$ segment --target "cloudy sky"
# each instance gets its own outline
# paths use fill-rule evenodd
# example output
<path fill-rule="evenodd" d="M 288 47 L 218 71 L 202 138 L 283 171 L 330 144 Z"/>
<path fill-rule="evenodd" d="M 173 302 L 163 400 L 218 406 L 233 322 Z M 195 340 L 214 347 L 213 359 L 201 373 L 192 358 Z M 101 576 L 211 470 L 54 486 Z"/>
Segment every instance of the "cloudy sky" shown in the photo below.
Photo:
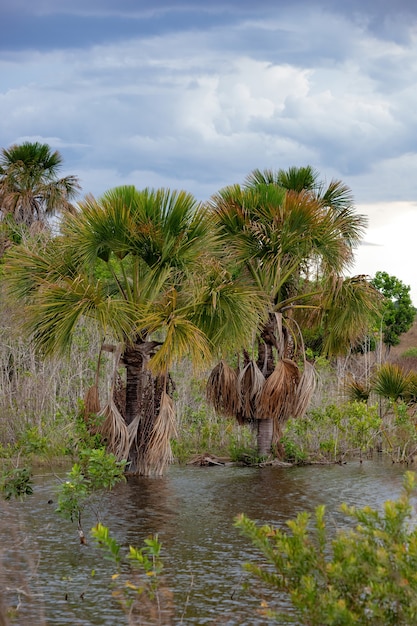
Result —
<path fill-rule="evenodd" d="M 336 177 L 351 186 L 359 212 L 368 215 L 369 225 L 365 241 L 357 252 L 354 272 L 374 275 L 377 270 L 387 271 L 411 286 L 413 299 L 417 305 L 417 273 L 414 255 L 417 247 L 417 1 L 405 0 L 163 0 L 0 0 L 0 147 L 28 140 L 45 142 L 62 153 L 65 165 L 63 173 L 78 175 L 84 192 L 98 195 L 119 184 L 187 189 L 203 201 L 226 184 L 240 183 L 253 168 L 286 169 L 291 166 L 313 165 L 327 182 Z"/>

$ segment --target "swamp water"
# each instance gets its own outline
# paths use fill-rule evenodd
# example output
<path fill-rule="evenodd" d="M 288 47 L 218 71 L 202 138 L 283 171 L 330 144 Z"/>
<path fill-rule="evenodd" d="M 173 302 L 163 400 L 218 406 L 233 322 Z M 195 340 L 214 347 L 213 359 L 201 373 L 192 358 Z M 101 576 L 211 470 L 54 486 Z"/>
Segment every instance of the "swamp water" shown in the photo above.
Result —
<path fill-rule="evenodd" d="M 257 613 L 261 598 L 242 589 L 242 582 L 251 581 L 242 570 L 242 563 L 258 559 L 259 554 L 233 525 L 234 517 L 242 512 L 258 522 L 282 526 L 301 511 L 313 511 L 317 505 L 325 503 L 327 526 L 336 528 L 347 523 L 339 508 L 342 502 L 360 507 L 366 505 L 381 509 L 385 500 L 397 498 L 400 493 L 405 467 L 382 460 L 361 463 L 357 461 L 344 465 L 294 467 L 290 468 L 270 467 L 260 468 L 171 466 L 164 477 L 156 479 L 136 478 L 119 485 L 100 502 L 100 518 L 115 538 L 126 548 L 130 545 L 141 548 L 145 537 L 157 533 L 161 543 L 164 566 L 164 583 L 172 595 L 172 614 L 161 621 L 135 623 L 173 625 L 221 625 L 258 626 L 270 623 Z M 22 502 L 0 502 L 0 587 L 21 590 L 18 594 L 9 591 L 8 600 L 20 605 L 14 624 L 37 626 L 49 625 L 62 626 L 118 625 L 128 624 L 128 619 L 112 595 L 111 576 L 115 569 L 89 537 L 87 545 L 80 545 L 76 525 L 63 520 L 55 511 L 58 480 L 54 475 L 36 476 L 34 494 Z M 86 534 L 97 520 L 86 513 L 82 523 Z"/>

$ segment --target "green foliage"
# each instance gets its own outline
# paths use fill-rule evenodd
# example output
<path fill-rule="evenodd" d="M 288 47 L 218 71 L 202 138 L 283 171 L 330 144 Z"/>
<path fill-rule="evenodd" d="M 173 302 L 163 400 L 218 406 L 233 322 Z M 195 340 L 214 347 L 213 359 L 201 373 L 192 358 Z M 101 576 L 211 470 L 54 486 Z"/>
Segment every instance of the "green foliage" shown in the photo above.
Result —
<path fill-rule="evenodd" d="M 93 495 L 100 495 L 105 491 L 111 490 L 117 483 L 125 479 L 124 473 L 126 461 L 118 461 L 114 455 L 106 452 L 105 448 L 86 450 L 81 453 L 80 462 L 74 464 L 65 481 L 60 485 L 58 493 L 58 504 L 57 511 L 71 521 L 77 519 L 81 526 L 81 515 L 86 506 L 92 502 Z"/>
<path fill-rule="evenodd" d="M 27 495 L 31 495 L 33 492 L 33 483 L 31 471 L 27 468 L 15 468 L 4 472 L 2 476 L 0 476 L 0 489 L 5 500 L 10 500 L 13 498 L 22 499 Z"/>
<path fill-rule="evenodd" d="M 17 446 L 21 452 L 25 455 L 45 453 L 48 445 L 48 440 L 46 436 L 41 435 L 37 426 L 33 426 L 27 428 L 20 436 L 17 442 Z"/>
<path fill-rule="evenodd" d="M 282 442 L 286 453 L 286 460 L 293 462 L 302 462 L 309 458 L 337 461 L 346 456 L 359 453 L 361 455 L 374 447 L 376 438 L 379 434 L 382 426 L 382 422 L 376 405 L 369 406 L 363 401 L 354 401 L 337 405 L 333 403 L 311 410 L 305 417 L 289 421 L 286 426 Z"/>
<path fill-rule="evenodd" d="M 120 552 L 121 546 L 114 538 L 110 536 L 109 529 L 105 526 L 99 523 L 95 527 L 91 529 L 91 533 L 95 540 L 98 546 L 102 549 L 106 551 L 105 558 L 109 559 L 117 565 L 119 565 L 121 561 L 121 557 Z"/>
<path fill-rule="evenodd" d="M 377 272 L 372 282 L 373 286 L 381 292 L 385 298 L 382 312 L 383 316 L 382 321 L 382 336 L 384 344 L 388 346 L 394 346 L 399 344 L 401 335 L 406 332 L 411 328 L 416 314 L 416 310 L 412 303 L 410 295 L 410 287 L 405 285 L 402 281 L 386 272 Z"/>
<path fill-rule="evenodd" d="M 410 358 L 417 358 L 417 347 L 410 347 L 401 354 L 401 357 Z"/>
<path fill-rule="evenodd" d="M 417 529 L 410 522 L 413 516 L 411 498 L 416 480 L 414 473 L 406 472 L 404 479 L 404 492 L 397 501 L 386 501 L 383 513 L 368 506 L 360 509 L 342 504 L 342 511 L 356 524 L 353 529 L 339 530 L 333 539 L 326 527 L 324 506 L 317 507 L 312 529 L 309 513 L 300 513 L 295 520 L 287 521 L 288 531 L 280 530 L 268 525 L 260 526 L 243 514 L 237 517 L 235 524 L 261 552 L 266 560 L 266 564 L 246 563 L 245 569 L 265 585 L 287 595 L 296 611 L 295 621 L 311 626 L 349 626 L 357 624 L 364 626 L 409 626 L 417 621 Z M 286 624 L 290 619 L 269 608 L 264 608 L 265 616 L 278 620 L 285 619 Z"/>
<path fill-rule="evenodd" d="M 280 442 L 284 449 L 284 457 L 286 461 L 292 463 L 301 464 L 307 461 L 308 457 L 307 453 L 303 449 L 287 436 L 284 436 Z"/>
<path fill-rule="evenodd" d="M 380 366 L 373 377 L 372 383 L 372 387 L 375 392 L 382 397 L 390 399 L 394 401 L 404 398 L 407 394 L 409 375 L 403 371 L 401 367 L 396 364 L 387 362 Z"/>
<path fill-rule="evenodd" d="M 159 541 L 157 534 L 144 539 L 144 545 L 141 549 L 130 545 L 128 552 L 123 553 L 121 544 L 111 536 L 108 528 L 100 523 L 91 530 L 91 534 L 99 548 L 104 551 L 104 557 L 112 561 L 116 567 L 116 571 L 112 576 L 113 596 L 117 598 L 123 609 L 131 614 L 139 606 L 143 606 L 150 602 L 160 618 L 161 609 L 160 602 L 160 592 L 161 576 L 164 566 L 161 556 L 162 545 Z M 154 623 L 163 623 L 159 621 Z"/>

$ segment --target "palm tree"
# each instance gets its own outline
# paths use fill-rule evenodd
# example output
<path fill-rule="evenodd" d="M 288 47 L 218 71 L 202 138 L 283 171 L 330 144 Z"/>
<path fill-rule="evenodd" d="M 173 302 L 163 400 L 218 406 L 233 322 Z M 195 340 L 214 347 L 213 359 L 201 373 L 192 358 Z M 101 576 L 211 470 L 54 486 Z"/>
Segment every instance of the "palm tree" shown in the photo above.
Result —
<path fill-rule="evenodd" d="M 52 152 L 48 145 L 35 142 L 25 142 L 21 144 L 2 149 L 0 159 L 0 219 L 11 215 L 16 223 L 30 226 L 35 222 L 44 223 L 47 218 L 61 212 L 74 210 L 71 200 L 75 198 L 80 189 L 79 181 L 75 176 L 57 177 L 62 164 L 62 157 L 58 151 Z"/>
<path fill-rule="evenodd" d="M 235 185 L 224 188 L 211 199 L 210 207 L 242 273 L 248 275 L 269 303 L 268 317 L 246 348 L 240 367 L 236 373 L 223 361 L 215 368 L 208 382 L 208 398 L 220 412 L 236 415 L 239 421 L 256 421 L 258 432 L 258 454 L 269 454 L 273 444 L 277 452 L 283 426 L 289 418 L 302 416 L 307 407 L 314 389 L 314 369 L 305 356 L 302 328 L 321 324 L 326 338 L 324 352 L 331 355 L 344 350 L 357 338 L 363 335 L 377 301 L 376 292 L 364 277 L 342 278 L 351 262 L 354 248 L 360 240 L 366 224 L 364 217 L 355 213 L 350 192 L 340 181 L 332 181 L 328 187 L 318 181 L 318 176 L 311 167 L 276 172 L 255 170 L 247 179 L 244 186 Z"/>
<path fill-rule="evenodd" d="M 61 228 L 61 236 L 51 240 L 41 249 L 38 244 L 16 247 L 9 255 L 6 267 L 6 279 L 11 295 L 27 301 L 27 327 L 37 345 L 45 354 L 62 351 L 69 346 L 78 321 L 83 317 L 94 319 L 103 334 L 103 349 L 112 351 L 114 358 L 114 374 L 107 403 L 101 408 L 97 401 L 97 384 L 90 389 L 86 400 L 103 418 L 102 430 L 113 452 L 120 458 L 129 458 L 131 472 L 143 475 L 161 474 L 171 457 L 170 440 L 175 428 L 170 369 L 173 363 L 187 357 L 195 363 L 207 363 L 220 346 L 240 345 L 245 332 L 259 323 L 259 299 L 254 289 L 242 280 L 231 280 L 225 256 L 220 255 L 211 216 L 190 194 L 160 189 L 139 191 L 129 186 L 110 190 L 99 199 L 88 197 L 81 203 L 78 213 L 65 216 Z M 115 392 L 117 368 L 121 365 L 127 369 L 122 399 Z"/>

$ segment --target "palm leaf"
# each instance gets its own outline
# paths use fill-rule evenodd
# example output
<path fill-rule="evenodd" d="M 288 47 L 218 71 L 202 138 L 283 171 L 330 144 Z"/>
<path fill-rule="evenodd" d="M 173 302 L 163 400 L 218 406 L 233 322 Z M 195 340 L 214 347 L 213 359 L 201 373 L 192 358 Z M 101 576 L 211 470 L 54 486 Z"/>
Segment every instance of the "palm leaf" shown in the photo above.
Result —
<path fill-rule="evenodd" d="M 83 418 L 88 425 L 90 420 L 91 415 L 98 415 L 101 409 L 99 395 L 98 385 L 95 384 L 89 387 L 84 397 Z"/>
<path fill-rule="evenodd" d="M 145 463 L 141 473 L 149 472 L 149 468 L 152 468 L 152 473 L 161 476 L 167 464 L 173 462 L 173 457 L 170 442 L 171 438 L 175 436 L 176 429 L 175 426 L 175 410 L 173 401 L 168 394 L 164 391 L 161 397 L 159 411 L 154 423 L 147 445 L 147 451 Z"/>
<path fill-rule="evenodd" d="M 256 407 L 265 382 L 265 378 L 258 366 L 252 359 L 243 369 L 238 376 L 237 383 L 238 392 L 241 400 L 241 407 L 244 417 L 248 419 L 256 418 Z"/>
<path fill-rule="evenodd" d="M 375 316 L 378 312 L 381 299 L 381 295 L 363 275 L 348 278 L 335 277 L 333 281 L 326 289 L 326 298 L 323 303 L 325 312 L 325 339 L 324 352 L 329 355 L 346 353 L 358 340 L 363 338 L 369 329 L 370 324 L 374 322 Z"/>
<path fill-rule="evenodd" d="M 108 450 L 115 455 L 118 460 L 123 460 L 128 458 L 130 447 L 130 441 L 127 426 L 123 417 L 120 413 L 113 399 L 109 397 L 109 400 L 103 408 L 97 413 L 98 418 L 103 419 L 102 423 L 98 426 L 97 431 L 106 440 Z"/>
<path fill-rule="evenodd" d="M 317 375 L 314 367 L 310 362 L 305 361 L 302 374 L 296 388 L 292 410 L 292 417 L 297 418 L 303 417 L 309 405 L 317 385 Z"/>
<path fill-rule="evenodd" d="M 372 379 L 371 384 L 374 391 L 381 396 L 396 401 L 402 398 L 406 395 L 409 381 L 408 375 L 401 367 L 396 364 L 389 363 L 385 363 L 377 370 Z"/>
<path fill-rule="evenodd" d="M 98 418 L 103 418 L 103 421 L 96 431 L 103 436 L 107 443 L 107 448 L 115 455 L 118 460 L 124 460 L 128 458 L 131 443 L 127 426 L 123 417 L 116 406 L 114 399 L 114 391 L 118 368 L 122 351 L 122 345 L 119 344 L 113 354 L 114 359 L 112 377 L 108 397 L 108 401 L 101 411 L 97 414 Z"/>
<path fill-rule="evenodd" d="M 266 380 L 259 398 L 257 413 L 257 419 L 266 419 L 271 418 L 277 423 L 283 422 L 290 417 L 293 409 L 294 399 L 300 379 L 300 374 L 298 366 L 294 361 L 285 358 L 278 361 L 274 371 Z"/>
<path fill-rule="evenodd" d="M 372 390 L 371 386 L 369 382 L 363 382 L 353 379 L 348 381 L 347 386 L 347 390 L 350 400 L 355 401 L 363 402 L 368 400 Z"/>
<path fill-rule="evenodd" d="M 224 360 L 221 360 L 214 368 L 211 372 L 207 382 L 206 391 L 206 395 L 209 402 L 219 414 L 236 417 L 241 409 L 241 403 L 238 391 L 238 379 L 236 371 L 229 366 Z"/>

